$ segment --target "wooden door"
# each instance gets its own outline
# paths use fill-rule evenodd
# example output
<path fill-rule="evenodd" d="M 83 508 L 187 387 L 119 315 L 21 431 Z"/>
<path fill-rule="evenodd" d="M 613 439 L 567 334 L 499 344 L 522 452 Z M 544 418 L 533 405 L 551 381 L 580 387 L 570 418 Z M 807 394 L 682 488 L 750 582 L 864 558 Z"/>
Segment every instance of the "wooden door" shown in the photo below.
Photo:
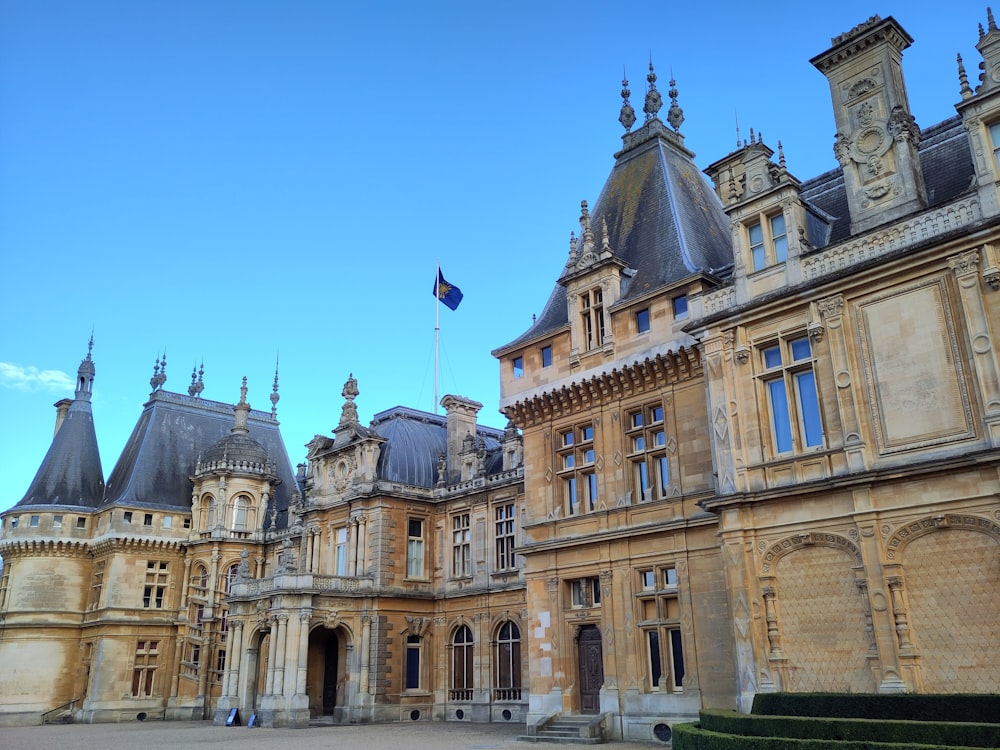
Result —
<path fill-rule="evenodd" d="M 600 690 L 604 683 L 602 644 L 601 633 L 597 626 L 588 625 L 581 628 L 578 643 L 579 679 L 580 689 L 580 712 L 587 714 L 597 714 L 600 709 Z"/>

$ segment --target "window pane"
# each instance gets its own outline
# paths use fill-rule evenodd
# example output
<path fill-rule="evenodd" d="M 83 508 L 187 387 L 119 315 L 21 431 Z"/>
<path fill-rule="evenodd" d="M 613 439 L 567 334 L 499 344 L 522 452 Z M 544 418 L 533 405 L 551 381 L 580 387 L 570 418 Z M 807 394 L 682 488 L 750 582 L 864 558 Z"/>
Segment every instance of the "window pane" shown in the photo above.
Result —
<path fill-rule="evenodd" d="M 688 315 L 688 302 L 685 294 L 673 299 L 673 310 L 675 319 L 685 319 Z"/>
<path fill-rule="evenodd" d="M 822 429 L 818 399 L 815 386 L 815 376 L 811 370 L 795 374 L 795 380 L 804 442 L 807 447 L 822 445 Z"/>
<path fill-rule="evenodd" d="M 783 214 L 778 214 L 770 218 L 771 233 L 775 254 L 775 260 L 778 262 L 784 262 L 787 258 L 787 240 L 785 226 L 785 220 Z"/>
<path fill-rule="evenodd" d="M 636 314 L 637 331 L 640 333 L 648 331 L 650 328 L 650 318 L 648 309 L 641 309 Z"/>
<path fill-rule="evenodd" d="M 552 362 L 552 350 L 551 346 L 542 347 L 541 352 L 542 366 L 547 367 L 551 366 Z"/>
<path fill-rule="evenodd" d="M 674 685 L 675 689 L 680 688 L 685 674 L 684 661 L 681 639 L 681 634 L 679 630 L 670 630 L 671 652 L 673 665 Z"/>
<path fill-rule="evenodd" d="M 643 426 L 643 416 L 642 412 L 636 412 L 631 415 L 630 420 L 631 426 L 634 428 Z"/>
<path fill-rule="evenodd" d="M 658 422 L 663 421 L 663 407 L 653 407 L 650 412 L 652 422 Z"/>
<path fill-rule="evenodd" d="M 665 445 L 665 431 L 658 431 L 653 434 L 653 442 L 654 446 L 660 447 Z"/>
<path fill-rule="evenodd" d="M 523 357 L 517 357 L 513 359 L 513 377 L 518 378 L 523 377 L 524 373 L 523 362 Z"/>
<path fill-rule="evenodd" d="M 667 488 L 670 481 L 668 460 L 666 456 L 661 456 L 657 458 L 657 463 L 659 478 L 659 491 L 661 496 L 665 496 L 667 493 Z"/>
<path fill-rule="evenodd" d="M 750 226 L 748 229 L 753 267 L 754 272 L 760 270 L 766 266 L 766 259 L 763 236 L 763 231 L 760 223 Z"/>
<path fill-rule="evenodd" d="M 581 441 L 588 441 L 593 439 L 593 425 L 589 425 L 581 428 Z"/>
<path fill-rule="evenodd" d="M 633 442 L 632 448 L 633 452 L 645 450 L 645 440 L 644 436 L 638 436 L 632 439 L 632 444 Z"/>
<path fill-rule="evenodd" d="M 779 347 L 775 346 L 763 350 L 764 365 L 768 368 L 779 366 L 781 365 L 781 353 Z"/>
<path fill-rule="evenodd" d="M 588 510 L 593 510 L 596 508 L 597 496 L 597 482 L 595 474 L 588 474 L 586 487 L 587 489 L 587 504 Z"/>
<path fill-rule="evenodd" d="M 574 444 L 574 435 L 573 431 L 567 431 L 562 434 L 562 446 L 570 446 Z"/>
<path fill-rule="evenodd" d="M 810 344 L 808 338 L 802 338 L 790 342 L 789 345 L 792 355 L 793 361 L 799 361 L 811 358 Z"/>
<path fill-rule="evenodd" d="M 653 630 L 647 632 L 647 637 L 649 649 L 649 660 L 651 683 L 654 688 L 657 685 L 662 675 L 660 650 L 658 632 Z"/>
<path fill-rule="evenodd" d="M 792 450 L 792 440 L 788 400 L 783 379 L 777 379 L 767 383 L 770 401 L 776 452 L 786 452 Z"/>
<path fill-rule="evenodd" d="M 578 501 L 576 491 L 576 481 L 575 477 L 570 477 L 564 480 L 564 494 L 570 516 L 579 513 Z"/>

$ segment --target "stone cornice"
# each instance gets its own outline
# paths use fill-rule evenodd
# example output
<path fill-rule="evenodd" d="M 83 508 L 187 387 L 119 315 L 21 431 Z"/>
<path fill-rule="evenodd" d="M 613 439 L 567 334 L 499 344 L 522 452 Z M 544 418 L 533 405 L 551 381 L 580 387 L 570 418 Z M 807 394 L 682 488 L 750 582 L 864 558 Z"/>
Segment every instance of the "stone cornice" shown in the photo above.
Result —
<path fill-rule="evenodd" d="M 701 353 L 699 349 L 682 347 L 675 351 L 670 351 L 614 369 L 602 371 L 587 378 L 536 394 L 507 406 L 503 410 L 506 416 L 522 428 L 539 424 L 549 419 L 572 413 L 580 409 L 602 404 L 673 383 L 681 382 L 702 375 Z"/>

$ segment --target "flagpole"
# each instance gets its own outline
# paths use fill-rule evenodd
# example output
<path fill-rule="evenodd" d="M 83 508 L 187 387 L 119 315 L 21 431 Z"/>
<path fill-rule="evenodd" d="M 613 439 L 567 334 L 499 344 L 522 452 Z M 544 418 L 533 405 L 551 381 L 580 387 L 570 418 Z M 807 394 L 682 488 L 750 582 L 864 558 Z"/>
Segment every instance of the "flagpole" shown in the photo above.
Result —
<path fill-rule="evenodd" d="M 440 327 L 439 323 L 440 309 L 440 280 L 441 276 L 439 259 L 438 258 L 435 279 L 435 332 L 434 355 L 434 414 L 438 414 L 439 357 L 439 345 Z"/>

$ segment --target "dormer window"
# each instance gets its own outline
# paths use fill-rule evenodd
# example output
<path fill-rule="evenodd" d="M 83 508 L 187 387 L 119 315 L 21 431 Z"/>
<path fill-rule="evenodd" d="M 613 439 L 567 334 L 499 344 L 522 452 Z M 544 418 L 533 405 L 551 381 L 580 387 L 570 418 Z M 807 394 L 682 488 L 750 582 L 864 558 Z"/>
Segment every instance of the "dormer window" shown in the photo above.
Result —
<path fill-rule="evenodd" d="M 778 213 L 747 226 L 751 262 L 753 271 L 759 271 L 776 264 L 785 262 L 787 258 L 787 236 L 784 214 Z"/>
<path fill-rule="evenodd" d="M 605 324 L 603 300 L 603 292 L 599 286 L 585 293 L 580 296 L 581 310 L 583 325 L 584 340 L 588 351 L 601 347 L 604 343 L 605 331 Z"/>

